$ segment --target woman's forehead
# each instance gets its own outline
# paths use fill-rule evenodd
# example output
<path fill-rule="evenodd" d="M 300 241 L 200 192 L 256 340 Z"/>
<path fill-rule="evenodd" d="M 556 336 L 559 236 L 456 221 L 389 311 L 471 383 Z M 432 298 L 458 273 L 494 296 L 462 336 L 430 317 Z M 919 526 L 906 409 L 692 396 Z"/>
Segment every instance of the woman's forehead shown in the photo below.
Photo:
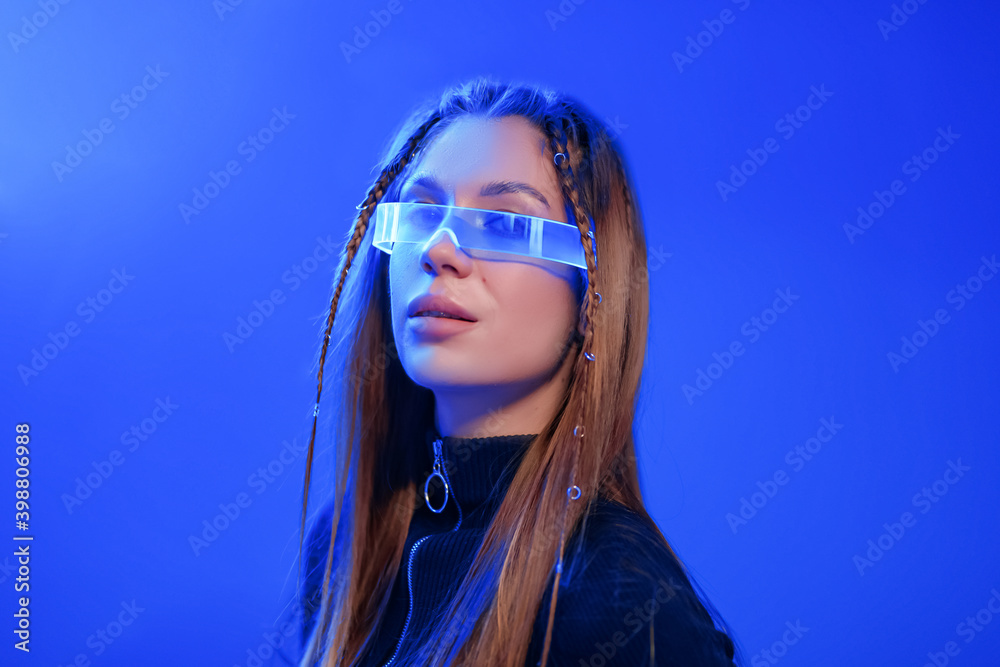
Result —
<path fill-rule="evenodd" d="M 423 149 L 411 172 L 400 187 L 400 194 L 413 190 L 495 199 L 530 199 L 546 217 L 559 214 L 563 211 L 561 190 L 546 139 L 539 130 L 522 117 L 508 117 L 500 119 L 486 119 L 469 117 L 455 121 Z"/>

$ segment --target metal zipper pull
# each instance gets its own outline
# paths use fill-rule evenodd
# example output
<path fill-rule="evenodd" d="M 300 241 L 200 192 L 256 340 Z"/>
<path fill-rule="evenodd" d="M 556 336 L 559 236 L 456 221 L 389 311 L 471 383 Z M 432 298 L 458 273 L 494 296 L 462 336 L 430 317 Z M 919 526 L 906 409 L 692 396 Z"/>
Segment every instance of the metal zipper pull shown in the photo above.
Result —
<path fill-rule="evenodd" d="M 443 472 L 443 459 L 442 448 L 443 440 L 437 439 L 433 442 L 434 450 L 433 472 L 430 474 L 425 482 L 424 493 L 425 501 L 429 509 L 435 513 L 440 513 L 447 505 L 450 495 L 450 490 L 448 482 Z M 436 509 L 432 506 L 429 493 L 429 487 L 431 480 L 435 477 L 439 478 L 443 486 L 445 494 L 445 498 L 443 503 L 440 507 Z"/>
<path fill-rule="evenodd" d="M 439 513 L 446 507 L 450 496 L 450 485 L 448 481 L 447 472 L 444 468 L 442 448 L 443 442 L 440 438 L 434 441 L 434 467 L 425 484 L 425 501 L 432 512 Z M 382 667 L 390 667 L 398 657 L 410 627 L 414 609 L 413 568 L 415 557 L 419 547 L 434 534 L 428 534 L 417 540 L 410 549 L 407 567 L 407 577 L 409 597 L 409 605 L 406 619 L 403 630 L 397 642 L 396 647 L 391 657 Z M 431 505 L 429 498 L 429 482 L 434 476 L 438 476 L 442 481 L 445 491 L 445 501 L 439 509 L 434 509 Z M 461 506 L 456 498 L 456 508 L 458 512 L 458 520 L 452 531 L 458 531 L 464 518 Z"/>

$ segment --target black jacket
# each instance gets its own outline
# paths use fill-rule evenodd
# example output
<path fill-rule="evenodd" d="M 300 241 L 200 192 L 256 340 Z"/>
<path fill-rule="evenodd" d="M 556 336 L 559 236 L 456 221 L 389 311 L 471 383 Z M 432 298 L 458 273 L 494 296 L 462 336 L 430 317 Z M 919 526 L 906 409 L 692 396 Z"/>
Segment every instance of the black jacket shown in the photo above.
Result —
<path fill-rule="evenodd" d="M 650 664 L 651 625 L 656 666 L 698 667 L 731 666 L 734 648 L 730 638 L 716 627 L 676 560 L 654 537 L 655 526 L 621 504 L 599 498 L 582 534 L 578 531 L 567 540 L 548 663 L 552 667 L 577 667 L 581 665 L 636 667 Z M 533 434 L 479 438 L 439 438 L 451 494 L 442 513 L 431 512 L 424 500 L 421 480 L 418 506 L 411 521 L 403 557 L 385 615 L 361 664 L 365 667 L 383 667 L 395 655 L 393 666 L 405 662 L 402 658 L 413 650 L 412 639 L 428 626 L 435 614 L 445 608 L 466 572 Z M 305 584 L 301 594 L 304 612 L 303 644 L 315 625 L 331 528 L 332 506 L 327 506 L 309 531 Z M 525 667 L 539 664 L 551 599 L 553 573 L 537 617 Z M 443 488 L 432 483 L 432 502 L 437 509 L 444 500 Z M 424 438 L 429 461 L 433 459 L 435 432 L 431 431 Z"/>

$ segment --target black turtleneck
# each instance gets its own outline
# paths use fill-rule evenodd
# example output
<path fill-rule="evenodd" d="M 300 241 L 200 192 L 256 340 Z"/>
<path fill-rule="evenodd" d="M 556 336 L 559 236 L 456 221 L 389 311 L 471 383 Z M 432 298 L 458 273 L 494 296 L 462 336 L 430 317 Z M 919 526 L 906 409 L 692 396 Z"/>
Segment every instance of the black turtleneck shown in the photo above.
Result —
<path fill-rule="evenodd" d="M 691 667 L 732 665 L 733 646 L 727 634 L 717 630 L 678 562 L 658 540 L 652 522 L 620 504 L 600 498 L 594 504 L 584 531 L 576 531 L 567 542 L 548 662 L 551 667 L 573 667 L 595 665 L 631 667 L 650 664 L 651 639 L 655 650 L 655 664 Z M 450 484 L 447 502 L 440 513 L 431 512 L 423 496 L 424 482 L 432 470 L 430 466 L 418 481 L 418 501 L 409 528 L 402 559 L 385 614 L 360 664 L 364 667 L 404 664 L 414 641 L 447 606 L 464 577 L 517 468 L 535 434 L 470 438 L 440 437 L 433 428 L 423 438 L 428 463 L 434 460 L 434 442 L 440 439 L 443 470 Z M 308 537 L 307 573 L 302 598 L 305 615 L 301 638 L 304 643 L 315 622 L 332 520 L 332 505 L 328 505 L 313 524 Z M 525 667 L 539 664 L 554 579 L 553 573 L 536 619 Z M 437 510 L 446 501 L 443 487 L 435 477 L 430 484 L 430 504 Z"/>

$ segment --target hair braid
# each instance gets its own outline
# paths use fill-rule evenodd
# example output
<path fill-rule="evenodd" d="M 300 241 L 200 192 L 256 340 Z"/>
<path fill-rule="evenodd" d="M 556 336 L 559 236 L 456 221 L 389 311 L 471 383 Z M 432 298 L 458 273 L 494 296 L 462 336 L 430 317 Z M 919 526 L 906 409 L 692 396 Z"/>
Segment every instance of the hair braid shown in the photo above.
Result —
<path fill-rule="evenodd" d="M 565 545 L 565 526 L 570 500 L 579 498 L 582 493 L 575 484 L 575 480 L 581 438 L 586 434 L 586 406 L 590 396 L 589 385 L 589 362 L 594 358 L 591 352 L 594 331 L 591 325 L 597 301 L 600 297 L 596 291 L 596 257 L 594 251 L 594 240 L 590 233 L 590 217 L 580 200 L 580 193 L 572 167 L 569 151 L 569 138 L 565 130 L 572 122 L 566 117 L 559 119 L 550 119 L 545 123 L 554 156 L 563 155 L 562 161 L 554 159 L 559 171 L 562 193 L 571 206 L 575 222 L 580 232 L 587 266 L 587 285 L 584 328 L 581 346 L 581 351 L 585 358 L 580 382 L 584 389 L 580 407 L 579 422 L 574 432 L 573 464 L 571 470 L 571 476 L 560 524 L 560 534 L 558 558 L 541 658 L 541 667 L 546 667 L 562 570 Z M 574 497 L 569 494 L 575 486 L 579 494 Z M 577 428 L 584 429 L 580 433 Z"/>
<path fill-rule="evenodd" d="M 299 556 L 300 564 L 305 531 L 309 490 L 320 398 L 322 394 L 324 365 L 338 303 L 349 270 L 365 235 L 370 218 L 376 206 L 395 179 L 405 168 L 414 156 L 419 145 L 428 132 L 442 117 L 437 110 L 416 130 L 399 152 L 391 164 L 384 169 L 362 203 L 358 205 L 359 212 L 356 219 L 353 233 L 344 250 L 344 262 L 331 303 L 319 363 L 317 396 L 313 414 L 313 421 L 307 453 L 300 532 Z M 333 551 L 333 544 L 342 504 L 338 502 L 327 560 L 327 574 L 324 578 L 322 596 L 327 597 L 328 579 Z M 346 457 L 350 460 L 353 443 L 349 443 Z M 301 566 L 299 572 L 299 587 L 301 587 Z M 338 493 L 342 484 L 338 483 Z"/>

